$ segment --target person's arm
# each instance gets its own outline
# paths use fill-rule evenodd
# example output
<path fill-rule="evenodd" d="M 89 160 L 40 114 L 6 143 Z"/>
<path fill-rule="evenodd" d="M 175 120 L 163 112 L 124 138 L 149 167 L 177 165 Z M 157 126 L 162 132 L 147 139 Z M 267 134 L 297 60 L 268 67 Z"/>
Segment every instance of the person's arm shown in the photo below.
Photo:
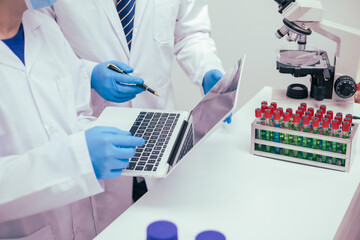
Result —
<path fill-rule="evenodd" d="M 33 149 L 23 154 L 0 157 L 0 222 L 8 221 L 38 213 L 68 204 L 75 201 L 94 195 L 103 191 L 95 175 L 88 151 L 84 132 L 78 132 L 78 133 L 57 139 L 41 146 Z"/>
<path fill-rule="evenodd" d="M 180 65 L 192 81 L 197 85 L 201 87 L 205 74 L 211 70 L 216 69 L 223 73 L 224 71 L 220 60 L 216 54 L 216 49 L 214 41 L 210 36 L 211 28 L 208 12 L 207 0 L 182 0 L 177 18 L 177 22 L 175 28 L 175 52 L 177 60 Z"/>

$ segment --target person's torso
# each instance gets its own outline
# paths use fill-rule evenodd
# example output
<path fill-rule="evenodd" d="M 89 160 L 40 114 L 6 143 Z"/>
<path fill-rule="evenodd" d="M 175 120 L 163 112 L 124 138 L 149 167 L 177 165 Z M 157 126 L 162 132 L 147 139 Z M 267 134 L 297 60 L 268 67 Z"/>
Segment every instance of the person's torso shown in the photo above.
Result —
<path fill-rule="evenodd" d="M 140 94 L 133 100 L 130 103 L 120 104 L 120 106 L 143 107 L 150 108 L 174 108 L 174 102 L 173 95 L 170 83 L 170 78 L 174 55 L 174 35 L 177 17 L 180 5 L 180 0 L 140 0 L 136 1 L 132 44 L 130 53 L 128 48 L 122 25 L 113 0 L 80 0 L 76 1 L 68 0 L 64 0 L 57 2 L 54 6 L 56 20 L 65 36 L 79 57 L 85 59 L 97 62 L 102 62 L 112 60 L 117 60 L 125 63 L 134 68 L 134 75 L 138 76 L 144 79 L 146 84 L 157 91 L 161 95 L 160 99 L 146 92 Z"/>
<path fill-rule="evenodd" d="M 23 22 L 25 34 L 25 67 L 20 60 L 4 43 L 0 41 L 0 80 L 1 84 L 0 93 L 0 141 L 3 145 L 0 149 L 0 157 L 24 153 L 32 149 L 47 143 L 55 138 L 67 135 L 79 130 L 75 101 L 76 96 L 82 98 L 81 93 L 75 94 L 75 78 L 79 78 L 86 72 L 80 67 L 81 63 L 76 57 L 67 55 L 67 50 L 72 51 L 68 45 L 64 46 L 64 39 L 56 24 L 46 17 L 38 13 L 27 11 L 24 15 Z M 120 215 L 130 204 L 131 181 L 126 178 L 109 183 L 108 191 L 91 198 L 87 198 L 56 209 L 13 221 L 0 223 L 0 239 L 45 240 L 66 240 L 70 239 L 85 240 L 91 239 L 116 217 Z M 19 184 L 26 179 L 25 175 L 20 177 Z M 119 200 L 124 194 L 128 196 Z M 82 91 L 90 91 L 89 88 Z"/>

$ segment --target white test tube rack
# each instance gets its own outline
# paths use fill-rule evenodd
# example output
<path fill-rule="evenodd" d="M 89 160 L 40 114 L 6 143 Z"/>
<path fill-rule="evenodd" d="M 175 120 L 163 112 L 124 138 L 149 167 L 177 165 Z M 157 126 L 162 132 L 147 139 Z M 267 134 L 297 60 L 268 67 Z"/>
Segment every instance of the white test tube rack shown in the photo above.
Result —
<path fill-rule="evenodd" d="M 255 155 L 261 156 L 292 162 L 313 166 L 330 169 L 346 172 L 349 172 L 351 160 L 351 156 L 352 152 L 356 149 L 356 145 L 354 141 L 357 129 L 360 124 L 354 123 L 352 124 L 351 131 L 349 138 L 335 137 L 327 135 L 315 134 L 310 129 L 310 132 L 306 132 L 302 131 L 302 127 L 299 132 L 295 130 L 258 124 L 256 119 L 252 122 L 251 131 L 251 153 Z M 276 132 L 282 134 L 289 134 L 295 136 L 305 137 L 344 144 L 346 144 L 346 154 L 308 147 L 282 143 L 280 142 L 269 141 L 262 139 L 257 139 L 255 132 L 256 128 L 260 134 L 261 130 Z M 312 155 L 317 155 L 346 160 L 344 166 L 337 165 L 324 162 L 316 161 L 279 154 L 272 152 L 261 151 L 256 149 L 256 144 L 261 145 L 269 146 L 278 148 L 283 149 L 287 149 L 293 151 L 305 152 Z"/>

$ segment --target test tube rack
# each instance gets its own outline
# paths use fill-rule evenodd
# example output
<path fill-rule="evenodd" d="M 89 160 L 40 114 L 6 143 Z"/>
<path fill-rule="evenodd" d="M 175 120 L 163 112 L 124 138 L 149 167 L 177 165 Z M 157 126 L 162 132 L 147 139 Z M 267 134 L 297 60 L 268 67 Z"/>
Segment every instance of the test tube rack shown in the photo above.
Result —
<path fill-rule="evenodd" d="M 252 122 L 251 133 L 251 153 L 255 155 L 261 156 L 292 162 L 313 166 L 347 172 L 349 171 L 351 161 L 351 154 L 356 148 L 356 144 L 354 141 L 357 129 L 359 124 L 355 123 L 352 124 L 351 134 L 348 139 L 312 133 L 312 131 L 309 132 L 297 131 L 290 129 L 269 126 L 257 123 L 256 119 Z M 346 154 L 341 153 L 301 146 L 272 141 L 256 138 L 256 130 L 260 133 L 262 130 L 280 133 L 280 135 L 287 134 L 294 136 L 305 137 L 324 141 L 335 142 L 339 144 L 346 144 Z M 270 152 L 260 150 L 256 149 L 256 145 L 261 147 L 264 146 L 269 146 L 275 148 L 280 148 L 281 151 L 288 150 L 293 151 L 304 152 L 311 156 L 323 156 L 345 160 L 345 164 L 341 165 L 336 165 L 319 161 L 314 161 L 310 159 L 306 159 Z"/>

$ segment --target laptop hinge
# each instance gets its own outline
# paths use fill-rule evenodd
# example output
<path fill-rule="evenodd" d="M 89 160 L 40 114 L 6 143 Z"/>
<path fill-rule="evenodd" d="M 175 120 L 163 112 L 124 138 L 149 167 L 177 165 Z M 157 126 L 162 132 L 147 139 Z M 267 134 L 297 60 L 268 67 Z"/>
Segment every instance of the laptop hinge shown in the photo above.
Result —
<path fill-rule="evenodd" d="M 186 129 L 188 125 L 188 123 L 185 119 L 182 124 L 181 128 L 177 137 L 174 144 L 170 154 L 170 156 L 167 162 L 171 167 L 173 164 L 178 151 L 182 140 L 185 133 Z"/>

